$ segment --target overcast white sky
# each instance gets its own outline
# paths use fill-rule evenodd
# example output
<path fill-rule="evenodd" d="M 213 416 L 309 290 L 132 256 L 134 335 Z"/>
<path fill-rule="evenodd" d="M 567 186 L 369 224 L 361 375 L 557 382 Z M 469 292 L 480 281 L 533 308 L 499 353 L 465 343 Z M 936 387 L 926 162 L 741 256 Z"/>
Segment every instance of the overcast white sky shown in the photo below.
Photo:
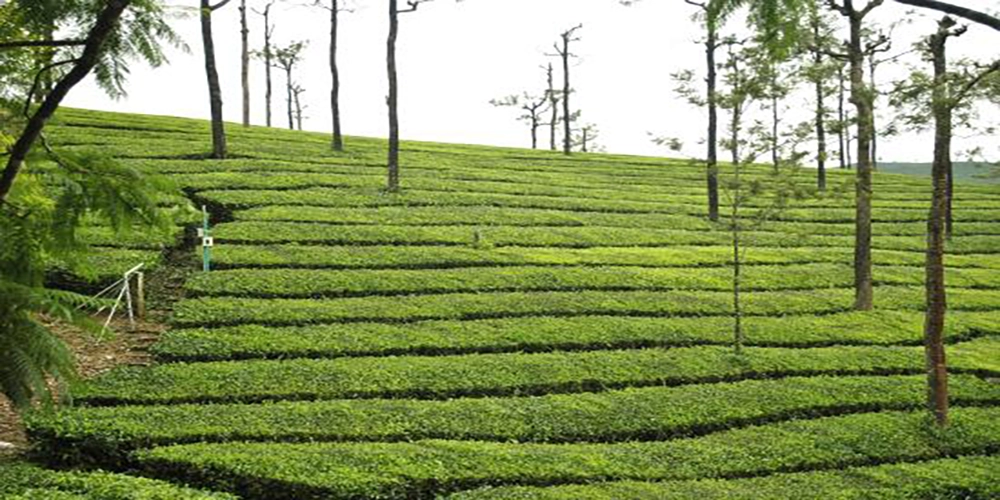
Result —
<path fill-rule="evenodd" d="M 627 8 L 611 0 L 437 0 L 402 18 L 398 49 L 403 139 L 412 139 L 529 147 L 528 129 L 516 120 L 516 110 L 493 108 L 488 100 L 525 90 L 543 91 L 546 56 L 561 31 L 579 23 L 584 25 L 574 51 L 580 55 L 571 71 L 576 92 L 573 104 L 583 110 L 583 121 L 596 124 L 602 132 L 599 141 L 609 152 L 660 155 L 669 153 L 650 143 L 648 133 L 682 138 L 685 154 L 701 156 L 704 114 L 674 97 L 670 74 L 684 68 L 703 69 L 699 26 L 689 18 L 695 9 L 680 0 L 646 0 Z M 387 0 L 356 0 L 356 12 L 341 16 L 342 119 L 347 135 L 386 136 L 385 38 L 387 30 Z M 172 50 L 170 65 L 154 70 L 135 64 L 128 86 L 129 98 L 111 101 L 91 82 L 74 89 L 65 104 L 86 108 L 207 118 L 208 106 L 198 19 L 192 15 L 173 23 L 192 49 L 190 54 Z M 298 6 L 303 2 L 279 0 L 273 11 L 277 27 L 275 42 L 282 45 L 294 40 L 310 40 L 305 60 L 296 77 L 306 87 L 307 129 L 329 131 L 328 17 L 325 11 Z M 227 121 L 240 121 L 240 87 L 238 1 L 216 12 L 214 27 Z M 931 145 L 928 136 L 907 136 L 883 140 L 878 156 L 886 161 L 930 161 Z M 952 43 L 954 58 L 964 54 L 986 58 L 996 54 L 1000 34 L 974 25 L 968 34 Z M 933 31 L 933 18 L 924 16 L 896 34 L 894 52 L 907 50 L 919 35 Z M 264 65 L 255 61 L 252 68 L 253 123 L 264 124 Z M 275 72 L 275 125 L 284 125 L 283 76 Z M 878 9 L 874 20 L 889 23 L 908 12 L 893 1 Z M 809 102 L 796 99 L 787 115 L 790 120 L 808 119 Z M 956 151 L 978 142 L 998 153 L 998 138 L 960 139 Z M 262 18 L 251 16 L 252 46 L 262 47 Z M 905 73 L 886 69 L 881 80 L 888 81 Z M 170 0 L 174 6 L 196 6 L 197 0 Z M 980 8 L 994 1 L 966 0 L 966 4 Z M 248 0 L 251 6 L 261 7 L 265 0 Z"/>

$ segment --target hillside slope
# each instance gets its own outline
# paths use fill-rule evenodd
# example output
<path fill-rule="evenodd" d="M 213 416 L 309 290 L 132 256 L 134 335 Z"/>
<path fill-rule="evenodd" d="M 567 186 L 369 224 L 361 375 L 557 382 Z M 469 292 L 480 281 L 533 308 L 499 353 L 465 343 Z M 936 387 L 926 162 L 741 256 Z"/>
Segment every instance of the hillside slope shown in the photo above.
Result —
<path fill-rule="evenodd" d="M 346 154 L 331 153 L 323 135 L 230 126 L 233 160 L 206 160 L 208 125 L 192 120 L 65 110 L 49 136 L 61 148 L 98 148 L 139 169 L 168 175 L 215 215 L 214 271 L 188 280 L 186 297 L 174 306 L 173 328 L 153 349 L 161 364 L 118 369 L 76 387 L 77 407 L 31 418 L 28 427 L 41 453 L 75 464 L 94 464 L 255 498 L 603 498 L 801 498 L 861 498 L 876 490 L 886 498 L 937 498 L 957 493 L 993 496 L 1000 434 L 1000 202 L 1000 186 L 959 184 L 956 193 L 956 236 L 949 249 L 950 316 L 948 334 L 955 423 L 946 433 L 930 433 L 924 413 L 922 330 L 923 235 L 930 183 L 910 177 L 878 173 L 875 179 L 876 311 L 850 312 L 853 221 L 850 173 L 832 172 L 833 194 L 799 201 L 748 236 L 745 298 L 747 349 L 739 357 L 731 350 L 730 235 L 703 219 L 703 169 L 681 161 L 613 155 L 562 156 L 547 152 L 424 143 L 404 143 L 401 194 L 384 194 L 383 141 L 349 137 Z M 812 184 L 811 171 L 790 172 L 803 187 Z"/>

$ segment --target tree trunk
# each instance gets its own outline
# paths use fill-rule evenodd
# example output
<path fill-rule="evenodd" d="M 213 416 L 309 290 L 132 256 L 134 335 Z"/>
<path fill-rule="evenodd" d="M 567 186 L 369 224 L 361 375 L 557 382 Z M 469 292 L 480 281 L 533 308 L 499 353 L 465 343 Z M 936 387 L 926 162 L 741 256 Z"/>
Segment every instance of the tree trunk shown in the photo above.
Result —
<path fill-rule="evenodd" d="M 288 124 L 289 130 L 295 130 L 293 106 L 294 102 L 292 72 L 293 66 L 290 64 L 284 68 L 286 73 L 287 112 Z"/>
<path fill-rule="evenodd" d="M 271 38 L 272 31 L 270 21 L 270 12 L 271 4 L 267 4 L 264 11 L 265 31 L 264 57 L 265 61 L 265 69 L 266 89 L 265 93 L 266 111 L 266 127 L 272 127 L 272 104 L 273 96 L 272 73 L 272 61 Z"/>
<path fill-rule="evenodd" d="M 877 146 L 878 138 L 876 109 L 877 89 L 875 77 L 876 67 L 876 62 L 873 54 L 869 61 L 870 71 L 870 90 L 872 97 L 872 104 L 871 125 L 870 129 L 871 133 L 871 167 L 874 172 L 878 167 L 877 152 Z"/>
<path fill-rule="evenodd" d="M 551 116 L 549 125 L 550 129 L 550 149 L 555 152 L 557 148 L 556 134 L 558 119 L 558 110 L 559 100 L 555 93 L 553 68 L 550 62 L 547 69 L 547 75 L 549 91 L 548 92 L 551 108 Z"/>
<path fill-rule="evenodd" d="M 770 144 L 773 172 L 777 173 L 779 169 L 779 140 L 778 136 L 780 120 L 778 111 L 779 103 L 779 99 L 777 91 L 777 67 L 772 68 L 770 85 L 771 89 L 771 111 L 772 117 L 771 126 Z"/>
<path fill-rule="evenodd" d="M 532 150 L 537 149 L 538 137 L 539 120 L 537 114 L 533 113 L 531 120 L 531 138 Z"/>
<path fill-rule="evenodd" d="M 825 95 L 823 81 L 820 75 L 816 75 L 815 86 L 816 99 L 815 122 L 815 128 L 817 140 L 817 186 L 820 191 L 825 191 L 826 187 L 826 142 L 825 119 L 826 111 L 824 105 Z M 814 64 L 819 72 L 823 62 L 823 54 L 819 49 L 813 51 L 814 59 Z M 814 38 L 819 39 L 820 31 L 820 27 L 818 18 L 814 20 L 813 29 Z"/>
<path fill-rule="evenodd" d="M 396 66 L 396 40 L 398 36 L 398 17 L 397 0 L 389 0 L 390 29 L 387 44 L 387 65 L 389 85 L 389 94 L 387 100 L 389 120 L 388 168 L 387 191 L 396 192 L 400 189 L 399 174 L 399 124 L 397 107 L 398 103 L 397 73 Z"/>
<path fill-rule="evenodd" d="M 338 24 L 339 0 L 331 0 L 330 13 L 331 11 L 330 26 L 330 40 L 329 61 L 332 80 L 331 93 L 331 108 L 333 132 L 332 143 L 332 147 L 334 151 L 343 151 L 344 147 L 341 126 L 340 108 L 339 103 L 340 82 L 339 71 L 337 63 L 338 33 Z"/>
<path fill-rule="evenodd" d="M 303 116 L 301 104 L 300 99 L 300 93 L 296 91 L 294 94 L 295 110 L 295 114 L 296 120 L 297 130 L 302 131 L 303 129 Z"/>
<path fill-rule="evenodd" d="M 571 155 L 571 141 L 572 143 L 571 130 L 570 93 L 571 92 L 570 79 L 569 51 L 570 39 L 570 35 L 566 33 L 563 37 L 563 48 L 562 55 L 564 75 L 563 96 L 562 95 L 563 107 L 564 134 L 563 143 L 563 151 L 565 155 Z"/>
<path fill-rule="evenodd" d="M 70 90 L 87 76 L 99 61 L 104 44 L 111 32 L 115 29 L 124 10 L 131 4 L 131 0 L 108 0 L 88 34 L 83 51 L 70 71 L 54 85 L 52 91 L 48 93 L 42 103 L 31 116 L 20 136 L 10 150 L 8 160 L 0 179 L 0 202 L 5 201 L 13 185 L 14 181 L 34 143 L 39 138 L 46 123 L 55 112 Z"/>
<path fill-rule="evenodd" d="M 847 129 L 847 120 L 845 110 L 845 81 L 842 67 L 838 69 L 838 82 L 839 86 L 838 95 L 838 115 L 839 125 L 838 129 L 839 151 L 839 165 L 841 169 L 845 169 L 849 168 L 849 162 L 846 158 L 847 152 L 849 147 L 846 140 L 845 136 Z"/>
<path fill-rule="evenodd" d="M 934 81 L 932 109 L 935 123 L 934 160 L 932 171 L 933 194 L 927 229 L 926 283 L 925 351 L 928 380 L 928 405 L 940 427 L 948 424 L 948 398 L 947 371 L 943 338 L 945 325 L 946 299 L 944 258 L 947 175 L 951 161 L 950 152 L 952 133 L 952 112 L 946 78 L 947 65 L 946 58 L 946 43 L 948 35 L 948 25 L 945 19 L 941 21 L 938 32 L 932 36 L 930 45 L 933 59 Z"/>
<path fill-rule="evenodd" d="M 212 11 L 209 0 L 200 0 L 201 8 L 201 27 L 204 51 L 205 67 L 209 90 L 211 114 L 212 141 L 213 147 L 212 158 L 223 159 L 227 156 L 227 149 L 223 118 L 223 102 L 215 58 L 212 30 Z"/>
<path fill-rule="evenodd" d="M 247 14 L 246 0 L 241 0 L 240 10 L 241 32 L 241 72 L 243 125 L 247 128 L 250 124 L 250 96 L 249 73 L 250 60 L 249 49 L 249 32 Z"/>
<path fill-rule="evenodd" d="M 871 310 L 873 306 L 873 291 L 871 249 L 872 235 L 872 179 L 870 142 L 872 134 L 872 100 L 864 81 L 864 58 L 862 40 L 862 26 L 864 17 L 861 12 L 853 10 L 852 3 L 848 0 L 850 31 L 849 56 L 850 62 L 851 95 L 850 99 L 856 108 L 858 125 L 857 134 L 856 211 L 855 222 L 856 226 L 854 263 L 855 279 L 855 300 L 854 309 L 859 310 Z"/>
<path fill-rule="evenodd" d="M 953 196 L 954 186 L 953 165 L 950 159 L 947 164 L 946 181 L 945 205 L 946 239 L 951 240 L 953 233 Z"/>
<path fill-rule="evenodd" d="M 737 159 L 734 163 L 734 192 L 731 209 L 731 229 L 733 256 L 733 293 L 734 349 L 737 354 L 741 354 L 744 342 L 742 326 L 741 285 L 741 250 L 739 210 L 742 204 L 741 165 L 738 160 L 739 154 L 738 142 L 734 142 L 732 147 L 733 157 Z M 739 107 L 735 107 L 733 123 L 734 137 L 738 134 Z"/>
<path fill-rule="evenodd" d="M 707 31 L 707 39 L 705 44 L 707 72 L 707 93 L 706 100 L 708 111 L 707 149 L 706 173 L 708 204 L 708 216 L 711 221 L 717 221 L 719 216 L 718 169 L 718 117 L 716 88 L 717 84 L 717 73 L 715 57 L 718 45 L 716 28 L 715 23 L 706 21 Z"/>

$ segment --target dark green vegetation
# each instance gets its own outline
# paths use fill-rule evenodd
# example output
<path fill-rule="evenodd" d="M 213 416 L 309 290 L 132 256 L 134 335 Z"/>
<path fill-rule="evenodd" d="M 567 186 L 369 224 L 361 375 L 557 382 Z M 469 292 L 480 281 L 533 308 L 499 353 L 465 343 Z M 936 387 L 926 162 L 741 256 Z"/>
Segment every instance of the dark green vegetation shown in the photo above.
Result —
<path fill-rule="evenodd" d="M 252 128 L 231 130 L 229 160 L 206 160 L 208 124 L 189 120 L 65 110 L 50 132 L 52 142 L 69 150 L 101 149 L 144 171 L 165 173 L 214 214 L 216 271 L 189 279 L 185 298 L 174 306 L 174 327 L 152 349 L 159 365 L 117 369 L 75 387 L 76 407 L 29 415 L 28 424 L 40 457 L 53 462 L 94 465 L 255 498 L 737 498 L 986 498 L 996 496 L 996 454 L 1000 449 L 1000 186 L 958 184 L 955 235 L 948 260 L 949 316 L 946 332 L 954 420 L 948 430 L 934 430 L 927 410 L 922 346 L 924 229 L 931 189 L 924 179 L 884 174 L 875 175 L 875 311 L 852 312 L 852 177 L 831 171 L 829 193 L 803 199 L 746 237 L 744 352 L 737 357 L 731 347 L 730 250 L 726 231 L 703 220 L 702 167 L 671 160 L 609 155 L 579 155 L 569 159 L 546 152 L 421 143 L 403 144 L 400 194 L 384 194 L 384 143 L 355 137 L 347 153 L 331 153 L 325 136 Z M 116 244 L 142 252 L 168 242 L 136 235 Z M 812 171 L 794 173 L 805 187 L 813 183 Z M 111 241 L 97 229 L 88 238 Z M 747 175 L 765 178 L 764 167 Z"/>

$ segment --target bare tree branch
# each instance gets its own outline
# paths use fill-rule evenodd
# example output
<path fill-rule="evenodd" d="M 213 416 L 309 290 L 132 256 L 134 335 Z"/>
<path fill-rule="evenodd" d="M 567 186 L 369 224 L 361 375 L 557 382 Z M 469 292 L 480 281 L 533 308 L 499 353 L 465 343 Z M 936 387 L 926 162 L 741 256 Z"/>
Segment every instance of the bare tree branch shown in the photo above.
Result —
<path fill-rule="evenodd" d="M 936 0 L 894 0 L 898 3 L 935 10 L 954 15 L 992 28 L 996 30 L 1000 31 L 1000 18 L 995 17 L 985 13 L 971 9 Z"/>

